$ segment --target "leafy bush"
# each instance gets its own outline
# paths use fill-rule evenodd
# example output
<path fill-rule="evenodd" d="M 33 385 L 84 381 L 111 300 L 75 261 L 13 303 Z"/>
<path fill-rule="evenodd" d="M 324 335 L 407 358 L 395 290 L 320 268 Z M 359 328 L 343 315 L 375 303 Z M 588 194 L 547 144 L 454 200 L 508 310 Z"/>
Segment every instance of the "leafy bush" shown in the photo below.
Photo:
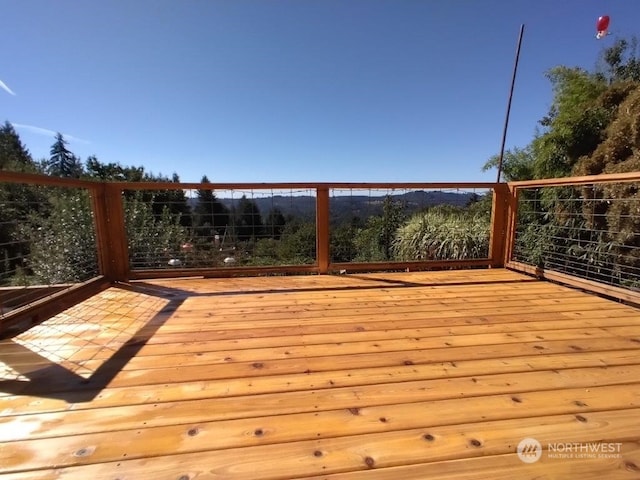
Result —
<path fill-rule="evenodd" d="M 88 192 L 68 192 L 58 192 L 49 198 L 50 211 L 48 216 L 43 216 L 35 212 L 29 215 L 28 220 L 19 228 L 19 235 L 23 238 L 30 239 L 30 253 L 25 262 L 30 275 L 25 278 L 31 283 L 58 284 L 80 282 L 97 275 L 98 267 L 95 233 Z"/>
<path fill-rule="evenodd" d="M 330 229 L 330 248 L 331 260 L 334 262 L 350 262 L 357 256 L 358 250 L 356 247 L 354 239 L 358 230 L 352 223 L 344 223 L 336 226 Z"/>
<path fill-rule="evenodd" d="M 187 229 L 180 224 L 180 214 L 172 214 L 166 206 L 160 215 L 156 217 L 153 212 L 152 203 L 142 199 L 139 191 L 134 197 L 125 200 L 125 222 L 128 241 L 130 262 L 133 268 L 151 268 L 166 267 L 168 260 L 172 258 L 180 258 L 181 252 L 181 245 L 187 242 L 188 238 Z"/>
<path fill-rule="evenodd" d="M 278 254 L 283 263 L 300 264 L 306 264 L 315 262 L 316 250 L 316 230 L 315 223 L 306 222 L 300 223 L 292 222 L 286 225 L 282 233 L 278 250 Z"/>
<path fill-rule="evenodd" d="M 398 228 L 405 222 L 406 218 L 402 202 L 395 201 L 391 196 L 387 195 L 383 201 L 382 215 L 372 216 L 368 218 L 363 228 L 358 229 L 354 238 L 354 245 L 356 253 L 354 260 L 360 262 L 371 262 L 392 260 L 394 256 L 393 245 Z"/>
<path fill-rule="evenodd" d="M 241 251 L 236 255 L 239 261 L 243 264 L 255 266 L 311 264 L 315 261 L 316 241 L 316 235 L 315 224 L 310 222 L 294 222 L 285 224 L 280 239 L 270 238 L 261 238 L 254 242 L 242 242 Z"/>

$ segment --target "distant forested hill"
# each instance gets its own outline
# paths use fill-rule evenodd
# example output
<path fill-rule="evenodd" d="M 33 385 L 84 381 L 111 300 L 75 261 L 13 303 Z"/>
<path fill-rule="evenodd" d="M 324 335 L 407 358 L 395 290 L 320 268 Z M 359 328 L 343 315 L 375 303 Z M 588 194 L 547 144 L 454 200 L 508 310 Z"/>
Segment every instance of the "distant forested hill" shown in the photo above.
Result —
<path fill-rule="evenodd" d="M 476 197 L 474 193 L 466 192 L 418 191 L 412 191 L 407 193 L 390 195 L 391 199 L 404 205 L 408 214 L 437 205 L 447 205 L 463 207 Z M 374 215 L 382 215 L 382 208 L 385 195 L 351 195 L 331 196 L 330 205 L 332 219 L 339 222 L 344 219 L 355 217 L 364 218 Z M 300 218 L 313 218 L 315 214 L 315 196 L 276 196 L 266 198 L 253 198 L 262 215 L 266 216 L 271 210 L 276 208 L 280 210 L 284 216 L 292 216 Z M 238 205 L 238 199 L 220 198 L 220 202 L 231 210 Z"/>

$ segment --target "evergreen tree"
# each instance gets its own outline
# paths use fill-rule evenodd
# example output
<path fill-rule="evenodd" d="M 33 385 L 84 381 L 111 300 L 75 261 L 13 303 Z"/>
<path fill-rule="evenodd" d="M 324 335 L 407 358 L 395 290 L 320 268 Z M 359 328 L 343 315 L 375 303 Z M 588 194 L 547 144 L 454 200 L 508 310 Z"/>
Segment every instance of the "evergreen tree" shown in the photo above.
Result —
<path fill-rule="evenodd" d="M 34 171 L 36 167 L 28 150 L 22 143 L 13 126 L 7 120 L 4 125 L 0 128 L 0 170 Z"/>
<path fill-rule="evenodd" d="M 277 206 L 269 212 L 264 227 L 266 232 L 271 238 L 275 239 L 279 239 L 284 229 L 286 222 L 285 218 L 281 210 Z"/>
<path fill-rule="evenodd" d="M 14 275 L 21 269 L 25 268 L 24 260 L 30 253 L 30 243 L 23 241 L 18 241 L 21 237 L 18 231 L 19 226 L 25 222 L 32 212 L 36 212 L 41 215 L 46 215 L 50 206 L 43 188 L 35 186 L 13 183 L 0 183 L 0 286 L 10 283 Z M 6 122 L 0 129 L 0 169 L 30 172 L 37 172 L 37 167 L 31 156 L 11 124 Z"/>
<path fill-rule="evenodd" d="M 95 155 L 87 157 L 86 166 L 86 176 L 104 181 L 118 181 L 139 182 L 143 180 L 145 174 L 143 167 L 124 167 L 118 163 L 110 163 L 106 164 L 99 161 Z"/>
<path fill-rule="evenodd" d="M 178 188 L 174 189 L 145 192 L 144 198 L 151 197 L 153 213 L 158 218 L 163 215 L 163 211 L 167 210 L 170 215 L 179 216 L 179 223 L 183 226 L 191 226 L 192 222 L 191 213 L 191 209 L 188 203 L 184 190 Z M 155 176 L 151 174 L 145 174 L 144 181 L 161 182 L 167 182 L 180 183 L 180 179 L 177 173 L 174 173 L 171 179 L 161 176 Z"/>
<path fill-rule="evenodd" d="M 197 203 L 194 210 L 195 215 L 194 224 L 197 236 L 205 237 L 209 242 L 215 234 L 222 234 L 229 222 L 229 211 L 216 197 L 212 190 L 208 188 L 204 188 L 197 191 Z M 210 182 L 206 175 L 201 178 L 201 184 L 209 184 Z"/>
<path fill-rule="evenodd" d="M 238 240 L 245 241 L 254 240 L 263 235 L 264 227 L 259 209 L 254 201 L 247 199 L 245 195 L 243 195 L 239 202 L 238 213 L 236 224 L 236 231 L 238 236 Z"/>
<path fill-rule="evenodd" d="M 79 178 L 82 174 L 82 165 L 79 158 L 74 155 L 67 147 L 68 142 L 66 141 L 61 133 L 57 133 L 55 138 L 56 140 L 52 146 L 50 152 L 50 158 L 48 164 L 48 173 L 52 175 L 66 177 Z"/>

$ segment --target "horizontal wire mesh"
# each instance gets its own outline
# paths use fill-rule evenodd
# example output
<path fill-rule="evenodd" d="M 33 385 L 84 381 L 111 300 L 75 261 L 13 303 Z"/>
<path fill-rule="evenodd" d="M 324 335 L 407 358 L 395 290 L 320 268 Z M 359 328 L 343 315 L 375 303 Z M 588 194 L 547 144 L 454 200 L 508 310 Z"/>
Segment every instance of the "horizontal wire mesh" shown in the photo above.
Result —
<path fill-rule="evenodd" d="M 256 189 L 214 190 L 204 187 L 198 190 L 124 191 L 125 224 L 128 242 L 131 269 L 212 268 L 220 267 L 243 266 L 307 265 L 315 263 L 316 253 L 316 189 Z"/>
<path fill-rule="evenodd" d="M 640 290 L 640 198 L 638 182 L 622 183 L 613 182 L 580 186 L 529 188 L 519 190 L 515 243 L 512 256 L 513 260 L 614 286 L 636 290 Z"/>
<path fill-rule="evenodd" d="M 491 208 L 491 192 L 483 189 L 449 189 L 425 190 L 391 188 L 387 189 L 332 189 L 330 193 L 330 251 L 331 261 L 336 263 L 351 262 L 383 262 L 437 260 L 461 260 L 487 258 L 489 247 Z"/>
<path fill-rule="evenodd" d="M 17 308 L 68 287 L 95 277 L 98 273 L 98 263 L 94 222 L 90 194 L 85 189 L 37 186 L 14 183 L 0 183 L 0 316 Z"/>

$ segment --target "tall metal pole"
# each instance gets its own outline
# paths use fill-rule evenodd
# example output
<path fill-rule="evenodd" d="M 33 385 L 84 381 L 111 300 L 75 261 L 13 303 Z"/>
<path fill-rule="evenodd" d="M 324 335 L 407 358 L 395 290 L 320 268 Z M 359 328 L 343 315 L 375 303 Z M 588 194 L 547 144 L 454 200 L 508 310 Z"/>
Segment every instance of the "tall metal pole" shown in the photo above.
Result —
<path fill-rule="evenodd" d="M 523 23 L 520 28 L 514 65 L 510 90 L 504 127 L 501 147 L 498 165 L 497 182 L 498 184 L 500 181 L 502 172 L 503 164 L 504 152 L 509 120 L 512 100 L 518 66 L 521 47 L 525 25 Z"/>

